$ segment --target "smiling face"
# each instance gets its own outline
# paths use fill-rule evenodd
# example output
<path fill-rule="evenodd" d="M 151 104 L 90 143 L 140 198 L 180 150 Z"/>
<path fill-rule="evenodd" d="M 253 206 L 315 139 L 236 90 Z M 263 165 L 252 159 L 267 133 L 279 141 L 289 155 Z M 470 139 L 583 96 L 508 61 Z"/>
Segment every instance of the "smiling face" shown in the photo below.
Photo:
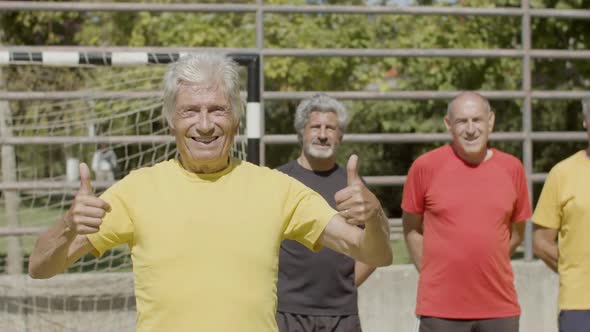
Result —
<path fill-rule="evenodd" d="M 234 117 L 228 99 L 220 88 L 215 88 L 185 85 L 181 85 L 177 93 L 175 111 L 172 117 L 172 130 L 176 139 L 176 143 L 184 168 L 195 173 L 213 173 L 224 169 L 229 163 L 229 154 L 240 122 Z"/>
<path fill-rule="evenodd" d="M 468 163 L 477 164 L 485 159 L 487 151 L 487 146 L 489 135 L 492 132 L 494 123 L 494 113 L 489 110 L 486 102 L 478 95 L 471 93 L 466 93 L 458 97 L 452 102 L 450 111 L 445 120 L 445 124 L 453 139 L 452 145 L 454 149 L 460 157 Z"/>
<path fill-rule="evenodd" d="M 302 145 L 305 156 L 308 160 L 319 159 L 330 159 L 334 160 L 337 149 L 339 146 L 343 135 L 340 129 L 337 114 L 333 112 L 314 112 L 310 113 L 302 133 Z"/>

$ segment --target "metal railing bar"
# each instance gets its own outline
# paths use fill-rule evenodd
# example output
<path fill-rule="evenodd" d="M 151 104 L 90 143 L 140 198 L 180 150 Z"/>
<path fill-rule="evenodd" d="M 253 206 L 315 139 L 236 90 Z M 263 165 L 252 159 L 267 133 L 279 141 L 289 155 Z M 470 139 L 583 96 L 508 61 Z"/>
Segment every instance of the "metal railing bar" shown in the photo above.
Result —
<path fill-rule="evenodd" d="M 346 57 L 436 57 L 459 58 L 522 58 L 526 53 L 520 49 L 453 49 L 449 48 L 437 49 L 372 49 L 350 48 L 267 48 L 260 49 L 252 48 L 174 47 L 106 47 L 84 46 L 11 46 L 9 47 L 0 47 L 0 52 L 79 52 L 96 53 L 115 52 L 124 53 L 128 52 L 165 53 L 186 53 L 206 51 L 214 51 L 224 53 L 255 53 L 270 57 L 333 57 L 337 56 Z M 590 59 L 590 50 L 564 50 L 542 49 L 531 49 L 530 54 L 531 58 L 574 59 Z M 42 65 L 40 63 L 22 61 L 17 64 L 33 64 Z M 131 64 L 135 65 L 146 65 L 144 64 Z"/>
<path fill-rule="evenodd" d="M 129 144 L 162 144 L 174 142 L 174 137 L 170 135 L 127 135 L 123 136 L 22 136 L 0 137 L 0 144 L 15 145 L 39 145 L 62 144 L 73 144 L 77 143 L 84 144 L 110 143 Z M 446 141 L 450 138 L 447 133 L 369 133 L 365 134 L 346 134 L 343 142 L 350 143 L 424 143 Z M 542 142 L 550 142 L 587 141 L 587 135 L 583 132 L 533 132 L 529 134 L 533 141 Z M 294 144 L 298 143 L 296 134 L 279 134 L 275 135 L 264 135 L 261 141 L 265 144 Z M 522 132 L 497 132 L 490 135 L 490 141 L 521 141 L 526 139 L 526 134 Z M 247 139 L 241 135 L 236 137 L 236 142 L 241 143 Z"/>
<path fill-rule="evenodd" d="M 12 228 L 4 227 L 0 227 L 0 237 L 17 236 L 38 235 L 42 233 L 47 230 L 47 227 L 10 227 Z M 388 221 L 390 229 L 392 232 L 402 232 L 401 228 L 402 224 L 401 218 L 389 218 Z"/>
<path fill-rule="evenodd" d="M 359 14 L 382 15 L 392 14 L 403 15 L 443 15 L 464 16 L 468 15 L 479 16 L 522 16 L 524 11 L 520 8 L 506 7 L 487 8 L 450 6 L 446 7 L 430 6 L 370 6 L 348 5 L 268 5 L 246 4 L 214 4 L 180 3 L 165 4 L 128 2 L 84 2 L 80 3 L 72 2 L 61 3 L 55 2 L 3 1 L 0 5 L 0 11 L 64 11 L 73 12 L 86 11 L 133 12 L 143 11 L 154 12 L 220 12 L 253 13 L 259 10 L 263 13 L 306 13 Z M 532 9 L 529 14 L 534 17 L 551 17 L 581 19 L 589 19 L 590 11 L 582 9 Z"/>
<path fill-rule="evenodd" d="M 347 100 L 425 100 L 442 99 L 447 100 L 452 98 L 462 91 L 416 90 L 414 91 L 391 91 L 385 92 L 363 91 L 300 91 L 296 92 L 268 91 L 263 92 L 262 96 L 264 100 L 270 101 L 293 100 L 300 100 L 321 92 L 338 99 Z M 162 91 L 104 91 L 100 92 L 90 91 L 0 91 L 0 100 L 13 100 L 17 101 L 36 100 L 107 99 L 127 99 L 162 98 Z M 586 98 L 590 96 L 590 91 L 583 90 L 575 91 L 568 90 L 556 91 L 539 90 L 531 92 L 533 99 L 573 100 Z M 498 100 L 521 99 L 525 97 L 525 92 L 517 90 L 489 90 L 477 92 L 490 100 Z"/>
<path fill-rule="evenodd" d="M 70 190 L 73 194 L 79 187 L 79 182 L 73 181 L 43 181 L 28 181 L 6 182 L 0 182 L 0 190 L 16 191 L 39 190 Z M 403 185 L 406 179 L 406 175 L 386 175 L 382 176 L 363 176 L 364 181 L 370 186 L 382 186 Z M 547 173 L 534 173 L 529 175 L 532 182 L 537 183 L 541 183 L 545 180 Z M 111 186 L 115 182 L 93 182 L 92 184 L 94 189 L 105 189 Z"/>

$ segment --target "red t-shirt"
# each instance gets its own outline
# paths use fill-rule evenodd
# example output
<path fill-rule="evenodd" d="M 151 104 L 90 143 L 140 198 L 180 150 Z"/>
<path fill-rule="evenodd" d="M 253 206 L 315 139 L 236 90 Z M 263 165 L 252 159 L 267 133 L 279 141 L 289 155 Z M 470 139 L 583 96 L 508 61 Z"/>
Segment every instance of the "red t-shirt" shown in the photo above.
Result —
<path fill-rule="evenodd" d="M 476 166 L 465 163 L 454 151 L 449 144 L 427 153 L 417 159 L 410 169 L 403 192 L 402 209 L 410 213 L 422 215 L 424 232 L 422 264 L 418 287 L 416 315 L 456 319 L 475 319 L 509 317 L 520 314 L 509 255 L 509 246 L 511 223 L 527 220 L 531 215 L 531 211 L 525 172 L 521 162 L 513 156 L 494 149 L 491 158 Z"/>

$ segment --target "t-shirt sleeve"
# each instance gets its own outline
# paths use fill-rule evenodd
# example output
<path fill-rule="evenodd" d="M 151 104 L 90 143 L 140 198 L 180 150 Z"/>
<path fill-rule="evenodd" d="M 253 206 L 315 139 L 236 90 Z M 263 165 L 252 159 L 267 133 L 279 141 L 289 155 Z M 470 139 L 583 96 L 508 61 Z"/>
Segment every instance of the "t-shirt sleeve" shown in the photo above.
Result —
<path fill-rule="evenodd" d="M 126 243 L 131 247 L 133 239 L 134 226 L 128 211 L 127 205 L 124 199 L 124 187 L 129 184 L 124 179 L 107 190 L 107 191 L 99 197 L 111 205 L 111 211 L 107 213 L 103 219 L 99 232 L 87 235 L 88 240 L 90 241 L 94 248 L 92 252 L 96 257 L 100 257 L 108 250 L 118 245 Z"/>
<path fill-rule="evenodd" d="M 557 172 L 553 169 L 551 170 L 546 179 L 541 193 L 538 200 L 532 219 L 534 223 L 544 227 L 555 229 L 559 229 L 561 225 L 562 212 L 561 209 L 561 203 L 559 199 L 559 177 Z"/>
<path fill-rule="evenodd" d="M 406 180 L 403 190 L 402 202 L 401 207 L 404 211 L 415 214 L 421 215 L 424 213 L 425 205 L 425 201 L 424 170 L 419 160 L 416 160 L 410 168 Z"/>
<path fill-rule="evenodd" d="M 286 198 L 283 212 L 286 220 L 285 227 L 283 233 L 283 238 L 297 241 L 312 250 L 317 251 L 322 247 L 317 242 L 328 223 L 337 213 L 319 194 L 294 179 L 289 178 L 288 183 L 289 189 Z"/>
<path fill-rule="evenodd" d="M 519 161 L 515 171 L 515 184 L 517 196 L 514 209 L 511 220 L 513 222 L 518 222 L 525 221 L 531 217 L 531 206 L 526 175 L 524 168 Z"/>

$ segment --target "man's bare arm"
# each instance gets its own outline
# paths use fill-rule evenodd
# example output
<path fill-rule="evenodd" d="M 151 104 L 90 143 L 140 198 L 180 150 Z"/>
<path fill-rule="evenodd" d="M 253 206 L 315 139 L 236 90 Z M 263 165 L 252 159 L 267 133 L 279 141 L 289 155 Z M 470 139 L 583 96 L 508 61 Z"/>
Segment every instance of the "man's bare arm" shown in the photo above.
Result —
<path fill-rule="evenodd" d="M 60 221 L 53 226 L 39 237 L 37 241 L 34 249 L 29 259 L 29 264 L 28 268 L 29 274 L 32 278 L 40 279 L 49 278 L 64 271 L 68 267 L 80 258 L 91 251 L 94 248 L 85 235 L 80 235 L 71 231 L 67 231 L 63 221 Z"/>
<path fill-rule="evenodd" d="M 526 222 L 524 221 L 519 221 L 521 222 L 516 222 L 512 223 L 511 231 L 510 244 L 509 242 L 510 251 L 510 255 L 511 257 L 519 246 L 520 246 L 524 239 L 524 237 Z"/>
<path fill-rule="evenodd" d="M 355 261 L 354 271 L 355 285 L 357 288 L 361 286 L 369 277 L 375 270 L 376 268 L 359 261 Z"/>
<path fill-rule="evenodd" d="M 535 224 L 533 234 L 533 248 L 534 254 L 538 257 L 543 260 L 548 267 L 555 272 L 558 272 L 558 267 L 559 253 L 558 244 L 556 241 L 558 233 L 557 229 L 548 228 L 541 226 Z"/>
<path fill-rule="evenodd" d="M 72 205 L 60 221 L 40 236 L 30 257 L 28 269 L 30 276 L 34 278 L 48 278 L 62 272 L 81 257 L 90 252 L 94 248 L 85 235 L 97 232 L 104 216 L 110 209 L 110 205 L 101 199 L 94 196 L 90 181 L 90 172 L 87 165 L 83 163 L 80 167 L 80 175 L 81 181 L 80 188 L 73 201 Z"/>
<path fill-rule="evenodd" d="M 418 272 L 420 272 L 422 264 L 423 236 L 423 216 L 421 215 L 411 213 L 404 211 L 402 217 L 402 221 L 404 237 L 410 256 Z"/>

